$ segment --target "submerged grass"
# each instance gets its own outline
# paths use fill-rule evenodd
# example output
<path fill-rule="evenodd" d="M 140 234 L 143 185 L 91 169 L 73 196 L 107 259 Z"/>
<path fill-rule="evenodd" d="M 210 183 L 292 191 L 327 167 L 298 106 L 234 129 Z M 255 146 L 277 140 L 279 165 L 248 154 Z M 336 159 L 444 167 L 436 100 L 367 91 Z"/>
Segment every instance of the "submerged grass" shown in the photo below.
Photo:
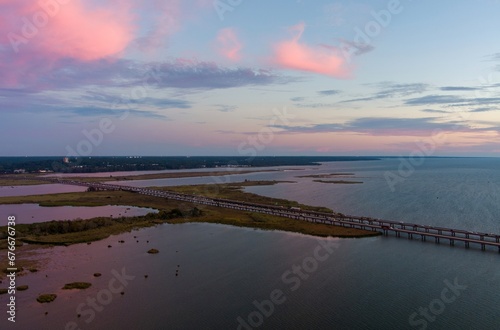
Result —
<path fill-rule="evenodd" d="M 55 300 L 57 296 L 56 294 L 41 294 L 37 299 L 38 302 L 41 303 L 49 303 Z"/>
<path fill-rule="evenodd" d="M 313 182 L 325 183 L 336 184 L 361 184 L 364 182 L 360 181 L 356 181 L 340 180 L 323 180 L 319 179 L 317 180 L 313 180 Z"/>
<path fill-rule="evenodd" d="M 91 283 L 85 282 L 73 282 L 71 283 L 65 284 L 63 288 L 62 289 L 66 290 L 79 289 L 81 290 L 89 288 L 91 285 Z"/>

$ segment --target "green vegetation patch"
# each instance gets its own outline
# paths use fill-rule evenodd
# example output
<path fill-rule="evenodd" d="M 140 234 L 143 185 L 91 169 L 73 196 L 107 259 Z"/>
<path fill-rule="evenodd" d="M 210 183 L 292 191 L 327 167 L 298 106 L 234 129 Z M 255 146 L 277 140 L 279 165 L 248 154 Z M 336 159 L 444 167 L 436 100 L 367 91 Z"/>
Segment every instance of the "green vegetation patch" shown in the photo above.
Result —
<path fill-rule="evenodd" d="M 224 171 L 202 172 L 182 172 L 162 173 L 146 174 L 123 176 L 113 176 L 111 172 L 109 177 L 72 177 L 71 179 L 73 180 L 89 182 L 102 182 L 117 181 L 140 180 L 166 179 L 171 178 L 203 177 L 210 176 L 218 177 L 222 176 L 231 175 L 237 175 L 253 173 L 264 172 L 275 172 L 280 170 L 241 170 L 229 169 Z"/>
<path fill-rule="evenodd" d="M 355 181 L 337 180 L 314 180 L 312 181 L 322 183 L 339 184 L 361 184 L 364 182 L 360 181 Z"/>
<path fill-rule="evenodd" d="M 290 181 L 246 181 L 244 182 L 221 184 L 194 185 L 186 186 L 164 187 L 156 187 L 156 189 L 172 191 L 186 194 L 204 196 L 211 198 L 219 198 L 265 205 L 280 206 L 286 208 L 297 207 L 306 210 L 330 213 L 334 213 L 330 208 L 311 206 L 298 203 L 299 202 L 284 199 L 274 198 L 259 195 L 243 191 L 243 187 L 253 186 L 274 185 L 280 183 L 290 183 Z"/>
<path fill-rule="evenodd" d="M 55 294 L 41 294 L 36 300 L 40 303 L 49 303 L 53 301 L 57 298 L 57 295 Z"/>
<path fill-rule="evenodd" d="M 90 287 L 91 285 L 91 283 L 85 282 L 74 282 L 66 284 L 65 284 L 63 288 L 64 290 L 79 289 L 86 289 Z"/>

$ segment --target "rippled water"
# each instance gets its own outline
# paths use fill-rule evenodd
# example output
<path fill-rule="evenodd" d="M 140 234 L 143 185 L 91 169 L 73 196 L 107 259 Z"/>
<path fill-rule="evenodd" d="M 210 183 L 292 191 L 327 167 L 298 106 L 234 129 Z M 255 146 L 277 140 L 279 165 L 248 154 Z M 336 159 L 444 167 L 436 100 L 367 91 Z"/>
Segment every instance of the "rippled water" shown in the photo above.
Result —
<path fill-rule="evenodd" d="M 282 173 L 281 180 L 295 180 L 297 184 L 281 184 L 273 186 L 262 186 L 246 187 L 247 191 L 269 196 L 296 200 L 307 204 L 326 206 L 342 213 L 380 218 L 384 219 L 461 228 L 466 229 L 500 233 L 500 159 L 469 158 L 447 159 L 435 159 L 431 158 L 415 169 L 412 174 L 393 186 L 395 190 L 391 190 L 385 178 L 387 171 L 399 175 L 398 168 L 401 162 L 397 159 L 387 159 L 372 162 L 334 163 L 326 163 L 317 169 L 298 174 L 289 172 Z M 332 184 L 313 182 L 314 178 L 297 178 L 298 175 L 326 173 L 342 173 L 344 172 L 354 173 L 353 178 L 342 178 L 342 180 L 363 181 L 363 184 Z"/>
<path fill-rule="evenodd" d="M 82 329 L 237 329 L 240 321 L 251 322 L 259 329 L 423 329 L 425 323 L 427 329 L 500 329 L 500 254 L 492 250 L 484 252 L 477 249 L 391 237 L 380 237 L 360 239 L 320 239 L 303 235 L 206 224 L 183 224 L 179 225 L 163 225 L 112 237 L 92 244 L 44 249 L 38 253 L 52 259 L 45 271 L 19 278 L 19 284 L 29 283 L 30 290 L 18 293 L 19 304 L 23 307 L 16 325 L 20 328 L 40 328 L 63 329 L 67 322 L 75 322 Z M 270 196 L 294 199 L 303 202 L 331 207 L 346 213 L 372 216 L 390 219 L 498 231 L 500 197 L 498 191 L 500 161 L 496 159 L 429 159 L 392 192 L 384 179 L 384 172 L 397 170 L 399 162 L 396 158 L 376 162 L 330 163 L 313 170 L 274 173 L 274 179 L 293 179 L 299 183 L 260 187 L 250 187 L 246 189 Z M 313 178 L 295 178 L 300 175 L 332 172 L 354 172 L 359 185 L 338 185 L 313 182 Z M 106 296 L 113 270 L 123 271 L 134 277 L 123 289 L 124 293 Z M 61 286 L 70 281 L 89 281 L 94 285 L 85 291 L 62 291 Z M 58 293 L 58 298 L 51 304 L 40 304 L 35 301 L 37 293 Z M 281 292 L 280 302 L 260 312 L 257 307 L 277 293 Z M 102 302 L 91 321 L 87 300 L 90 296 Z M 152 247 L 160 250 L 160 254 L 150 255 L 145 252 Z M 268 178 L 268 174 L 260 173 L 255 178 Z M 0 304 L 5 303 L 6 296 L 0 294 Z M 98 278 L 91 276 L 96 271 L 104 275 Z"/>

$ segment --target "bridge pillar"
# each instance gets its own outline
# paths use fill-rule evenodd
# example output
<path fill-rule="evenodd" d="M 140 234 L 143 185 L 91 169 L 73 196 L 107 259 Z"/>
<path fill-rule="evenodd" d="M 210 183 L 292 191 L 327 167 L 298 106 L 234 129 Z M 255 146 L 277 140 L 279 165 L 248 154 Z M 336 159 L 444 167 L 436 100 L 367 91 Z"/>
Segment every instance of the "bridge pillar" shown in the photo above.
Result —
<path fill-rule="evenodd" d="M 426 235 L 421 235 L 421 239 L 422 241 L 426 241 Z"/>
<path fill-rule="evenodd" d="M 437 243 L 441 242 L 440 241 L 439 237 L 435 237 L 435 242 Z"/>
<path fill-rule="evenodd" d="M 483 243 L 481 243 L 481 250 L 485 251 L 484 250 L 486 249 L 486 245 Z"/>
<path fill-rule="evenodd" d="M 450 239 L 450 246 L 454 246 L 454 240 L 452 239 Z"/>

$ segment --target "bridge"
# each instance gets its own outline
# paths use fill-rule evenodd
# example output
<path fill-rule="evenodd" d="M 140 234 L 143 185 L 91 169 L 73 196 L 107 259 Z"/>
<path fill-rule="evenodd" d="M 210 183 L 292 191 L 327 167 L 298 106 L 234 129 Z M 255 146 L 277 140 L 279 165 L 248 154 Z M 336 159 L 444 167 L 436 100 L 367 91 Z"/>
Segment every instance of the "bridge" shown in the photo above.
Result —
<path fill-rule="evenodd" d="M 393 234 L 397 237 L 405 236 L 409 239 L 419 238 L 423 241 L 433 238 L 436 244 L 446 240 L 452 247 L 457 243 L 462 243 L 468 249 L 472 243 L 484 250 L 488 247 L 497 247 L 500 253 L 500 235 L 493 233 L 483 233 L 457 229 L 383 220 L 366 217 L 351 216 L 331 213 L 303 210 L 296 208 L 286 208 L 282 206 L 267 205 L 238 201 L 185 194 L 168 191 L 162 191 L 146 188 L 141 188 L 96 182 L 87 182 L 67 179 L 43 177 L 37 177 L 37 180 L 43 180 L 55 183 L 73 185 L 84 186 L 98 190 L 116 190 L 127 191 L 157 197 L 192 203 L 259 213 L 267 214 L 316 223 L 376 231 L 380 232 L 386 236 Z"/>

